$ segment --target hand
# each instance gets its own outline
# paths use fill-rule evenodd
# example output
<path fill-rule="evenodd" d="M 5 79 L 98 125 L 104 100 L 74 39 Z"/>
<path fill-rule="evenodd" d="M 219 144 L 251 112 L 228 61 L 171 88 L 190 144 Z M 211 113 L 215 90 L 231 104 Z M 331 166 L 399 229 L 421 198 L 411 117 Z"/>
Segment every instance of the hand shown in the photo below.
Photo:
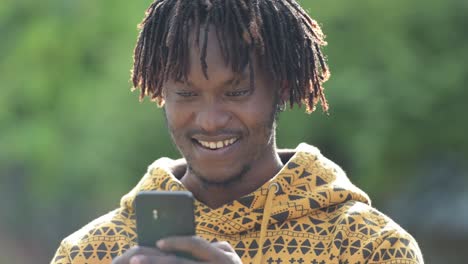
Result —
<path fill-rule="evenodd" d="M 193 236 L 191 237 L 173 237 L 161 240 L 157 242 L 157 246 L 164 252 L 181 252 L 188 253 L 200 262 L 207 263 L 209 263 L 243 264 L 240 258 L 232 247 L 227 241 L 210 243 L 199 237 Z M 194 264 L 199 262 L 187 260 L 186 262 L 182 261 L 180 263 Z M 179 263 L 178 260 L 173 262 L 169 261 L 159 263 Z"/>
<path fill-rule="evenodd" d="M 188 264 L 205 263 L 215 263 L 238 264 L 242 264 L 241 258 L 239 258 L 230 244 L 226 242 L 220 242 L 210 243 L 201 238 L 193 236 L 195 237 L 172 237 L 158 241 L 157 245 L 160 249 L 154 248 L 134 247 L 121 256 L 114 260 L 113 264 L 148 264 L 155 263 L 159 264 L 172 263 Z M 191 254 L 196 260 L 191 260 L 173 255 L 169 252 L 181 252 Z"/>
<path fill-rule="evenodd" d="M 152 262 L 142 262 L 142 260 L 148 259 L 152 259 L 156 257 L 167 256 L 167 254 L 161 251 L 155 247 L 153 248 L 148 247 L 134 246 L 126 251 L 125 253 L 120 256 L 119 256 L 112 261 L 112 264 L 127 264 L 150 263 L 154 263 Z"/>

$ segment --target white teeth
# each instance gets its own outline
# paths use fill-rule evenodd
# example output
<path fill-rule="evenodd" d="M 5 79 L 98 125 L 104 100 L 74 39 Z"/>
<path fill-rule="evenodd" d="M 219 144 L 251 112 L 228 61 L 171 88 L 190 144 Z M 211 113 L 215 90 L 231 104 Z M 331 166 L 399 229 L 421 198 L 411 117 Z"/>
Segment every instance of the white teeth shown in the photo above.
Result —
<path fill-rule="evenodd" d="M 233 138 L 226 140 L 222 141 L 212 142 L 202 141 L 198 141 L 201 145 L 207 148 L 214 149 L 212 150 L 218 149 L 229 146 L 230 145 L 234 143 L 238 139 L 234 138 Z"/>

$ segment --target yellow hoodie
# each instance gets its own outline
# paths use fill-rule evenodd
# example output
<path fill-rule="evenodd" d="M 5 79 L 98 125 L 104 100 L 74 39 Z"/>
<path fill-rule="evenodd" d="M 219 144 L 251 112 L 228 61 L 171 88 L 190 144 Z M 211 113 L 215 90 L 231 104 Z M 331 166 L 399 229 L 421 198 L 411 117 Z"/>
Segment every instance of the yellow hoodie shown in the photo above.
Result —
<path fill-rule="evenodd" d="M 197 200 L 195 204 L 196 234 L 210 241 L 228 241 L 245 263 L 292 264 L 314 264 L 337 263 L 355 264 L 374 263 L 423 263 L 421 253 L 415 240 L 402 228 L 386 216 L 370 206 L 370 201 L 367 195 L 351 183 L 341 168 L 326 158 L 314 147 L 301 143 L 296 149 L 294 155 L 276 176 L 252 193 L 213 210 Z M 122 198 L 119 208 L 95 220 L 63 240 L 51 264 L 82 264 L 111 263 L 112 259 L 136 244 L 135 221 L 133 203 L 136 193 L 145 190 L 186 190 L 171 171 L 174 161 L 163 157 L 152 164 L 145 175 L 134 189 Z"/>

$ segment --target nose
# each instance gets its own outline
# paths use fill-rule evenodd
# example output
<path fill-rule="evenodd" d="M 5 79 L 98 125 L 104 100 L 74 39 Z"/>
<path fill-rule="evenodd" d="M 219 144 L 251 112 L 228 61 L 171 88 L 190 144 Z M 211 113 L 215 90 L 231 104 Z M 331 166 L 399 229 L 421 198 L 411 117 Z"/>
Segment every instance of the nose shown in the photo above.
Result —
<path fill-rule="evenodd" d="M 221 129 L 226 128 L 231 118 L 231 113 L 218 104 L 212 103 L 204 106 L 196 115 L 195 122 L 198 127 L 206 132 L 211 133 L 215 133 Z"/>

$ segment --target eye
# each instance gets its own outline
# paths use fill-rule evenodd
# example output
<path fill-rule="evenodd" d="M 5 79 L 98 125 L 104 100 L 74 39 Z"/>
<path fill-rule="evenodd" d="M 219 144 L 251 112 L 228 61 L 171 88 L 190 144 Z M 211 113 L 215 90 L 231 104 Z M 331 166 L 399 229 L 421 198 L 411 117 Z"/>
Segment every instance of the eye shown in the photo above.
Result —
<path fill-rule="evenodd" d="M 249 88 L 248 90 L 232 91 L 226 93 L 227 96 L 234 97 L 241 96 L 249 94 L 251 90 Z"/>
<path fill-rule="evenodd" d="M 188 91 L 178 91 L 180 92 L 176 92 L 176 94 L 182 97 L 192 97 L 198 95 L 194 92 Z"/>

